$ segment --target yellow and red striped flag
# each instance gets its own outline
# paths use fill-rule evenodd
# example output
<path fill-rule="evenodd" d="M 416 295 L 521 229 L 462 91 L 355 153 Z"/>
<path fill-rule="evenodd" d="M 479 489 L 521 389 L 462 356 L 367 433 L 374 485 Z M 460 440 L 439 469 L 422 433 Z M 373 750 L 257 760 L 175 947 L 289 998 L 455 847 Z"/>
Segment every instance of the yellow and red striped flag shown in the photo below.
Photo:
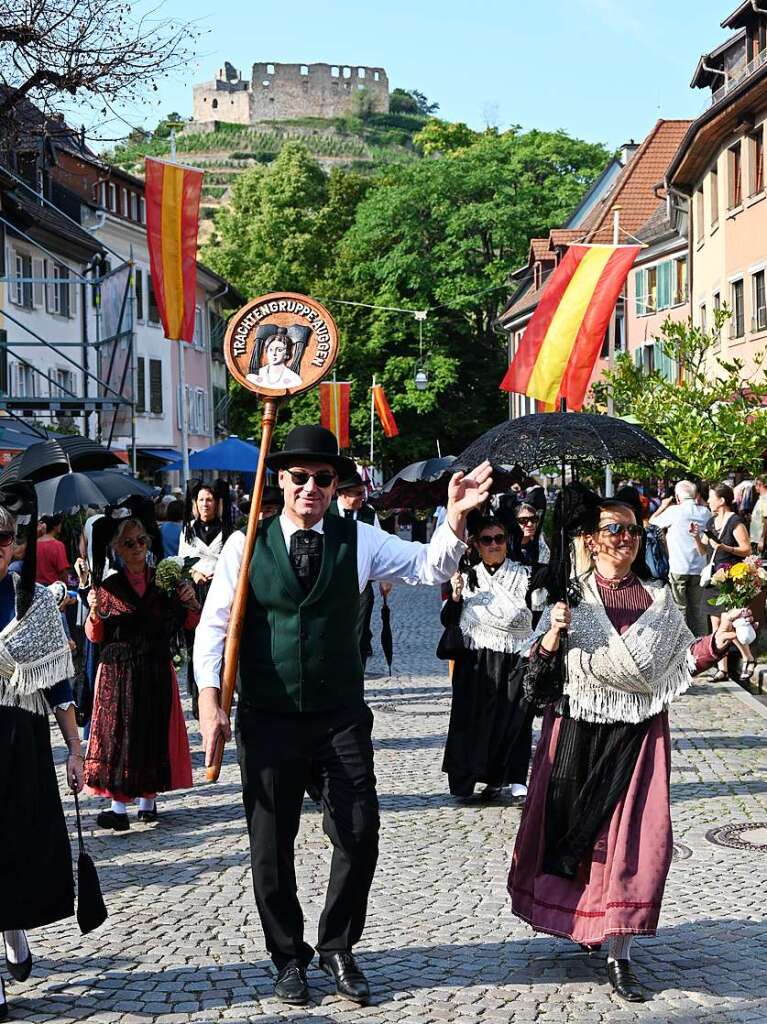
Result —
<path fill-rule="evenodd" d="M 350 382 L 339 382 L 334 381 L 319 383 L 320 415 L 321 426 L 332 431 L 338 440 L 338 445 L 341 450 L 350 447 L 349 422 L 350 396 Z"/>
<path fill-rule="evenodd" d="M 640 246 L 572 245 L 549 280 L 521 341 L 517 352 L 501 384 L 502 389 L 535 398 L 549 406 L 556 405 L 564 397 L 570 410 L 578 410 L 582 407 L 593 369 L 600 352 L 613 310 Z"/>
<path fill-rule="evenodd" d="M 191 342 L 193 338 L 195 314 L 196 268 L 199 205 L 203 172 L 160 160 L 145 158 L 145 191 L 147 234 L 152 285 L 166 338 Z"/>
<path fill-rule="evenodd" d="M 380 384 L 373 384 L 372 387 L 374 406 L 386 437 L 394 437 L 398 435 L 399 431 L 391 409 L 385 395 L 383 388 Z"/>

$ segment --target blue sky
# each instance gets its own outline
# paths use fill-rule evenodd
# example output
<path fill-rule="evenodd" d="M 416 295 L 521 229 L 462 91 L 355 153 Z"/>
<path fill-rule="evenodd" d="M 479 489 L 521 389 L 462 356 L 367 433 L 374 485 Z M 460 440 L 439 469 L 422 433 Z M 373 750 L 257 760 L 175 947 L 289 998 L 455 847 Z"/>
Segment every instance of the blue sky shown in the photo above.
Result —
<path fill-rule="evenodd" d="M 704 109 L 705 93 L 688 87 L 699 54 L 713 48 L 727 35 L 718 24 L 736 5 L 736 0 L 640 0 L 432 0 L 382 0 L 374 5 L 361 0 L 294 0 L 281 3 L 253 0 L 165 0 L 161 14 L 195 21 L 204 33 L 187 74 L 161 82 L 158 103 L 119 108 L 128 122 L 151 128 L 165 111 L 191 112 L 191 84 L 211 79 L 225 59 L 247 73 L 254 60 L 378 65 L 386 67 L 392 87 L 417 88 L 440 104 L 440 116 L 479 128 L 489 122 L 502 128 L 516 122 L 527 128 L 564 129 L 574 135 L 616 146 L 631 137 L 641 140 L 658 117 L 692 117 Z M 103 128 L 104 136 L 117 136 L 126 126 L 113 123 Z"/>

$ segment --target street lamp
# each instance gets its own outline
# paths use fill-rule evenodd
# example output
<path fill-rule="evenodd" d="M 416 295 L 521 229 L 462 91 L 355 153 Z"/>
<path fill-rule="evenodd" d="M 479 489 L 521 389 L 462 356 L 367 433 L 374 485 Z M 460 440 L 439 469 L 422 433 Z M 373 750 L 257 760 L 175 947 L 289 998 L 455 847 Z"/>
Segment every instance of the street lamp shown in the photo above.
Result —
<path fill-rule="evenodd" d="M 423 391 L 427 389 L 429 377 L 425 367 L 423 356 L 423 324 L 427 315 L 427 310 L 415 311 L 414 316 L 419 326 L 419 359 L 416 365 L 415 380 L 416 390 Z"/>
<path fill-rule="evenodd" d="M 415 378 L 415 385 L 418 391 L 422 391 L 426 390 L 428 383 L 428 373 L 423 367 L 419 367 L 416 371 Z"/>

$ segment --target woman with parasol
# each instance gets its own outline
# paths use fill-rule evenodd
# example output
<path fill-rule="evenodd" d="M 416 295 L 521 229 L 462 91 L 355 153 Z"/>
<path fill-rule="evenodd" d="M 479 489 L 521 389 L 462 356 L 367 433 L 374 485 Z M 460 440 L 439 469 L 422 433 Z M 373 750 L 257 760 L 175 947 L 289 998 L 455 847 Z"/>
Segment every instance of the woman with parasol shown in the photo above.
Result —
<path fill-rule="evenodd" d="M 139 799 L 139 821 L 152 822 L 157 819 L 156 793 L 189 787 L 193 784 L 187 734 L 171 657 L 171 641 L 180 628 L 194 628 L 199 618 L 199 606 L 191 583 L 183 583 L 169 593 L 160 588 L 147 560 L 151 540 L 142 520 L 130 515 L 120 519 L 105 517 L 94 526 L 94 584 L 87 597 L 90 608 L 85 631 L 91 641 L 100 645 L 100 662 L 96 681 L 92 720 L 85 764 L 85 781 L 91 792 L 111 798 L 111 809 L 98 814 L 97 825 L 120 833 L 130 829 L 126 803 Z M 103 574 L 108 546 L 120 567 L 106 579 Z"/>
<path fill-rule="evenodd" d="M 649 573 L 640 553 L 642 530 L 633 508 L 615 500 L 601 499 L 581 489 L 578 509 L 571 508 L 563 524 L 562 501 L 558 501 L 555 545 L 562 526 L 578 533 L 570 608 L 560 600 L 545 610 L 531 653 L 525 691 L 544 719 L 509 877 L 513 912 L 541 932 L 569 938 L 589 949 L 608 943 L 607 975 L 618 996 L 633 1002 L 646 998 L 631 968 L 630 949 L 634 934 L 655 935 L 672 851 L 669 785 L 670 744 L 667 707 L 690 686 L 691 675 L 712 667 L 735 638 L 734 620 L 748 612 L 723 613 L 716 633 L 695 642 L 666 584 L 646 579 Z M 562 596 L 562 583 L 552 571 L 548 587 L 551 598 Z"/>
<path fill-rule="evenodd" d="M 448 636 L 461 636 L 459 648 L 448 653 L 454 657 L 451 713 L 442 770 L 448 774 L 450 791 L 461 803 L 472 799 L 476 783 L 486 783 L 479 800 L 488 801 L 496 799 L 504 786 L 512 785 L 512 797 L 525 796 L 532 737 L 532 717 L 524 700 L 523 683 L 526 667 L 525 655 L 533 632 L 533 620 L 526 602 L 531 570 L 508 558 L 509 536 L 502 521 L 492 516 L 482 516 L 472 526 L 472 565 L 453 576 L 441 618 Z"/>
<path fill-rule="evenodd" d="M 73 674 L 71 655 L 58 606 L 66 592 L 60 582 L 48 588 L 35 584 L 36 500 L 33 486 L 24 482 L 0 484 L 0 753 L 0 929 L 3 933 L 7 971 L 17 982 L 29 977 L 33 961 L 25 932 L 74 915 L 74 895 L 70 846 L 52 756 L 48 715 L 52 708 L 67 748 L 66 775 L 70 788 L 79 791 L 83 783 L 83 764 L 69 677 Z M 27 549 L 21 574 L 9 572 L 17 522 L 23 515 L 29 518 Z M 0 977 L 0 1021 L 8 1015 L 3 981 Z"/>

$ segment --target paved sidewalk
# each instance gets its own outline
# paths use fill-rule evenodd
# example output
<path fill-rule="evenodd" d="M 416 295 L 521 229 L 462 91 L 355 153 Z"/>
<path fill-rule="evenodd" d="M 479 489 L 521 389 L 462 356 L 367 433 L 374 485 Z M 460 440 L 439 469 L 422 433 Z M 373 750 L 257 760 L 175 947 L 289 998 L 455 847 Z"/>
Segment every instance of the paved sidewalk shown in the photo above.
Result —
<path fill-rule="evenodd" d="M 93 935 L 81 938 L 74 920 L 31 934 L 36 969 L 27 984 L 7 986 L 14 1020 L 140 1024 L 201 1021 L 311 1022 L 315 1024 L 462 1024 L 642 1022 L 767 1022 L 766 926 L 763 882 L 767 867 L 767 828 L 751 837 L 765 849 L 740 849 L 713 845 L 706 833 L 718 826 L 767 822 L 767 711 L 737 688 L 702 681 L 674 707 L 672 794 L 678 855 L 671 872 L 658 937 L 634 943 L 636 968 L 654 995 L 640 1007 L 620 1001 L 609 992 L 603 957 L 586 957 L 564 941 L 536 935 L 509 912 L 505 880 L 520 813 L 514 806 L 454 807 L 440 768 L 449 704 L 446 666 L 433 658 L 439 629 L 437 592 L 398 586 L 391 600 L 395 643 L 394 676 L 389 679 L 378 656 L 370 666 L 367 694 L 376 714 L 377 771 L 382 808 L 381 856 L 360 958 L 375 991 L 374 1004 L 364 1010 L 339 999 L 316 967 L 310 973 L 313 1001 L 309 1007 L 289 1011 L 271 998 L 272 982 L 250 887 L 246 838 L 240 809 L 238 775 L 231 746 L 219 784 L 204 785 L 198 735 L 193 732 L 196 788 L 160 801 L 161 822 L 118 836 L 91 832 L 99 801 L 84 800 L 89 849 L 97 863 L 110 912 L 109 922 Z M 307 801 L 297 853 L 299 884 L 311 942 L 321 908 L 330 855 L 317 812 Z"/>

